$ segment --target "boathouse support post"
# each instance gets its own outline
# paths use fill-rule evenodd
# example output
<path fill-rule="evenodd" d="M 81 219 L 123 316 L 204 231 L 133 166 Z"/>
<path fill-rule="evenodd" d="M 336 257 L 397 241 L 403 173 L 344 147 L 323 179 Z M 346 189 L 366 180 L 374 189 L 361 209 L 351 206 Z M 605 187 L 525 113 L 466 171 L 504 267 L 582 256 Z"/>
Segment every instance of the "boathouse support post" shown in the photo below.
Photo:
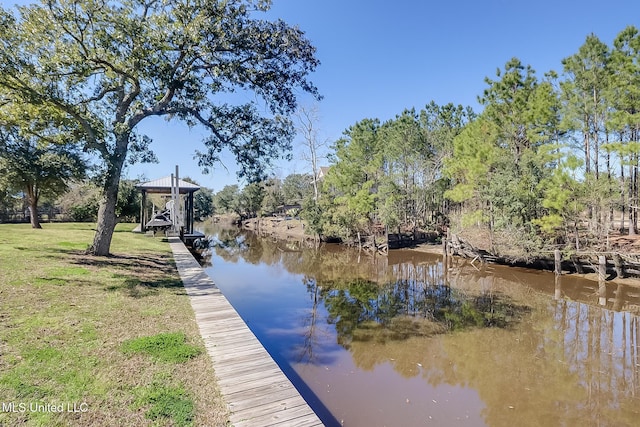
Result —
<path fill-rule="evenodd" d="M 174 224 L 176 228 L 175 232 L 180 232 L 181 228 L 184 224 L 184 221 L 182 213 L 182 207 L 180 201 L 180 197 L 179 174 L 179 167 L 177 164 L 175 167 L 175 198 L 174 207 L 176 214 L 176 221 Z"/>
<path fill-rule="evenodd" d="M 602 255 L 598 255 L 598 278 L 599 282 L 604 282 L 606 277 L 606 256 Z"/>
<path fill-rule="evenodd" d="M 451 243 L 452 241 L 451 232 L 450 234 L 450 230 L 447 226 L 446 233 L 446 244 L 445 249 L 446 247 L 447 254 L 449 257 L 453 255 L 453 251 Z"/>
<path fill-rule="evenodd" d="M 171 204 L 172 206 L 170 210 L 170 218 L 172 223 L 171 230 L 174 233 L 177 229 L 177 224 L 176 217 L 177 219 L 176 211 L 176 207 L 175 182 L 175 178 L 173 172 L 171 175 Z"/>
<path fill-rule="evenodd" d="M 444 281 L 445 285 L 448 285 L 448 272 L 449 268 L 448 251 L 448 232 L 442 239 L 442 264 Z"/>

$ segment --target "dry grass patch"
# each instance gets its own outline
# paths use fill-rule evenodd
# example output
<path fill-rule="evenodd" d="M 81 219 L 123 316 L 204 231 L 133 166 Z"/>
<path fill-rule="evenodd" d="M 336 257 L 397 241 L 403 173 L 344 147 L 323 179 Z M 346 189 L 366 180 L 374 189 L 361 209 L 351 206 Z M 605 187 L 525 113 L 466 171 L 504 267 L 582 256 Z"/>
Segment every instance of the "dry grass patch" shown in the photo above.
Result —
<path fill-rule="evenodd" d="M 148 425 L 227 425 L 228 415 L 215 383 L 213 369 L 204 349 L 189 301 L 177 273 L 168 244 L 161 239 L 130 233 L 133 225 L 119 225 L 113 239 L 111 257 L 89 257 L 83 253 L 94 235 L 90 224 L 44 224 L 43 230 L 33 230 L 27 225 L 2 225 L 0 229 L 0 403 L 5 403 L 5 410 L 0 412 L 0 426 L 21 425 L 74 426 L 99 425 L 141 426 Z M 164 363 L 145 353 L 123 351 L 123 343 L 174 332 L 183 338 L 181 344 L 191 349 L 183 360 Z M 14 403 L 15 412 L 5 411 Z M 53 411 L 63 407 L 63 412 Z"/>

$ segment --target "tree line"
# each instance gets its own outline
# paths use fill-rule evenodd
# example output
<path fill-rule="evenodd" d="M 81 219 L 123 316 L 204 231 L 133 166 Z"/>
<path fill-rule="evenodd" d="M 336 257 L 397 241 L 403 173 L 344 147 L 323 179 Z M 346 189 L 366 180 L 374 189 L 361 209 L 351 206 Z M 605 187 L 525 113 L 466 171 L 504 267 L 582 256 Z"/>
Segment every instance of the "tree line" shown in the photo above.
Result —
<path fill-rule="evenodd" d="M 549 71 L 539 77 L 533 68 L 512 57 L 493 77 L 485 79 L 486 88 L 478 98 L 482 113 L 461 105 L 428 103 L 422 110 L 407 109 L 388 121 L 366 118 L 349 127 L 332 145 L 329 157 L 329 173 L 321 180 L 318 193 L 307 188 L 301 215 L 309 222 L 308 230 L 320 235 L 354 239 L 367 234 L 453 227 L 458 230 L 476 227 L 488 233 L 487 249 L 497 254 L 513 251 L 526 255 L 554 246 L 576 251 L 587 247 L 608 249 L 608 238 L 612 232 L 637 234 L 639 189 L 638 181 L 640 114 L 640 33 L 632 25 L 621 31 L 610 46 L 591 33 L 576 53 L 562 60 L 560 71 Z M 313 139 L 302 128 L 305 147 L 315 156 Z M 317 185 L 313 175 L 307 179 Z"/>
<path fill-rule="evenodd" d="M 549 71 L 539 78 L 533 69 L 513 57 L 493 77 L 484 79 L 487 87 L 478 99 L 483 108 L 480 114 L 462 105 L 430 103 L 420 110 L 407 109 L 390 120 L 364 119 L 351 126 L 331 146 L 328 173 L 321 180 L 318 176 L 317 136 L 310 131 L 318 127 L 313 115 L 304 110 L 302 117 L 307 127 L 300 129 L 314 174 L 293 174 L 283 179 L 271 178 L 244 186 L 230 185 L 212 196 L 213 211 L 217 213 L 231 212 L 243 216 L 269 215 L 283 207 L 299 207 L 290 213 L 305 218 L 310 232 L 327 237 L 338 237 L 347 240 L 370 234 L 454 227 L 456 231 L 472 227 L 488 231 L 487 249 L 499 254 L 517 251 L 521 254 L 534 254 L 551 246 L 573 250 L 605 246 L 611 231 L 637 233 L 638 168 L 640 109 L 640 37 L 635 27 L 628 27 L 617 36 L 612 46 L 607 46 L 594 35 L 589 35 L 577 53 L 563 60 L 561 72 Z"/>
<path fill-rule="evenodd" d="M 631 26 L 621 31 L 610 46 L 591 33 L 576 53 L 562 60 L 560 72 L 550 71 L 539 77 L 533 68 L 514 58 L 498 69 L 494 78 L 485 78 L 486 88 L 478 98 L 483 111 L 476 114 L 468 107 L 450 104 L 439 106 L 432 102 L 420 111 L 409 109 L 383 123 L 377 119 L 364 119 L 349 127 L 333 145 L 328 176 L 323 182 L 322 195 L 309 203 L 304 214 L 315 232 L 350 237 L 379 230 L 407 230 L 451 225 L 458 230 L 473 226 L 488 231 L 489 240 L 486 244 L 495 254 L 517 249 L 526 254 L 554 245 L 576 250 L 586 247 L 606 247 L 611 231 L 619 231 L 633 235 L 637 233 L 639 188 L 638 181 L 640 114 L 640 33 Z"/>
<path fill-rule="evenodd" d="M 386 231 L 449 226 L 462 228 L 473 225 L 488 231 L 490 249 L 500 254 L 515 240 L 527 251 L 557 245 L 577 249 L 603 242 L 612 230 L 637 233 L 639 193 L 640 36 L 633 25 L 619 32 L 610 46 L 591 33 L 576 53 L 562 60 L 559 72 L 547 71 L 542 77 L 515 57 L 499 69 L 478 98 L 483 110 L 479 114 L 464 106 L 427 104 L 422 110 L 408 109 L 385 122 L 369 117 L 354 124 L 333 144 L 328 175 L 319 180 L 318 140 L 313 111 L 302 115 L 298 128 L 309 151 L 311 194 L 298 199 L 309 230 L 319 235 L 349 238 Z M 224 205 L 224 197 L 213 198 L 226 210 L 240 210 L 252 215 L 271 211 L 270 207 L 289 204 L 279 179 L 264 180 L 265 165 L 289 151 L 296 126 L 290 117 L 298 106 L 296 93 L 306 92 L 318 100 L 321 96 L 308 77 L 320 63 L 302 31 L 283 22 L 258 19 L 271 3 L 242 0 L 223 2 L 174 0 L 165 4 L 133 0 L 104 3 L 52 0 L 11 10 L 0 9 L 0 145 L 4 181 L 13 180 L 5 168 L 15 150 L 36 150 L 47 159 L 41 166 L 66 166 L 66 180 L 82 178 L 87 169 L 78 162 L 82 152 L 98 160 L 91 174 L 99 189 L 96 233 L 90 252 L 107 255 L 116 218 L 122 172 L 127 162 L 154 161 L 149 138 L 137 132 L 139 122 L 157 116 L 205 128 L 208 134 L 198 155 L 199 166 L 209 170 L 223 149 L 232 151 L 250 185 L 235 189 L 235 207 Z M 256 100 L 238 106 L 225 101 L 227 92 L 250 91 Z M 30 200 L 38 201 L 41 194 L 23 187 Z M 65 189 L 52 181 L 50 187 L 57 196 Z M 10 197 L 5 184 L 1 197 Z"/>

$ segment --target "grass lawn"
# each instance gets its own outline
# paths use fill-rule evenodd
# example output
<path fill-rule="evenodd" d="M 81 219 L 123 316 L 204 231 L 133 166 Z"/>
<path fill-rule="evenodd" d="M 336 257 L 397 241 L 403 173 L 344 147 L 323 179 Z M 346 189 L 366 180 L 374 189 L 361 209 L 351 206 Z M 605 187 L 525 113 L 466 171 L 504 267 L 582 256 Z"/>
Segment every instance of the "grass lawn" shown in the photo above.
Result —
<path fill-rule="evenodd" d="M 155 238 L 129 232 L 135 225 L 119 224 L 114 234 L 110 257 L 94 257 L 83 254 L 93 238 L 93 224 L 45 224 L 41 230 L 32 230 L 28 224 L 0 224 L 0 426 L 26 425 L 31 426 L 141 426 L 145 425 L 198 426 L 222 426 L 227 424 L 228 416 L 215 382 L 213 368 L 203 346 L 188 298 L 177 273 L 169 245 L 159 237 Z"/>

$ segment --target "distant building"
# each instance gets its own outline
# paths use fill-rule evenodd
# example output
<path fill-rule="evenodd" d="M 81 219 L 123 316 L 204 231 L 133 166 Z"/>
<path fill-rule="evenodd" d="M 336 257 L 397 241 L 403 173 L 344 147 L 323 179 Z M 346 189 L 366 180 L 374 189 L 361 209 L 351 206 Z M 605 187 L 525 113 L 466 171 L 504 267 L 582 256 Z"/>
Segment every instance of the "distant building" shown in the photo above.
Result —
<path fill-rule="evenodd" d="M 324 166 L 319 168 L 316 179 L 317 181 L 321 181 L 325 178 L 328 173 L 329 169 L 329 167 L 326 167 Z"/>

